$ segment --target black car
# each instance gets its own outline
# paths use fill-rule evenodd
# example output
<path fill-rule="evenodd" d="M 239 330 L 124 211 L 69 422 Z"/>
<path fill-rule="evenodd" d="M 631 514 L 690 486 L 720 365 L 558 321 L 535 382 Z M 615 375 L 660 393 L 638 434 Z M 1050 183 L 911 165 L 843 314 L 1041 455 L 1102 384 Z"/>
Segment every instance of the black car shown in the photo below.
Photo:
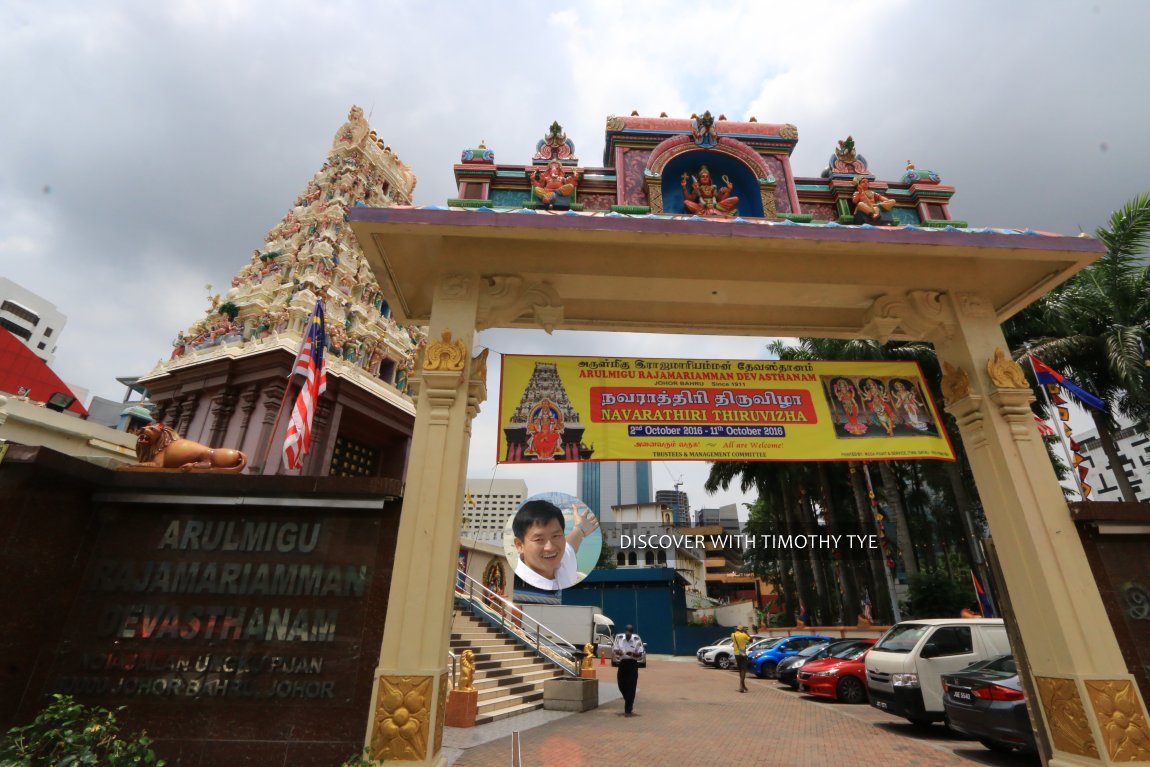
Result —
<path fill-rule="evenodd" d="M 951 728 L 979 740 L 987 748 L 997 751 L 1035 751 L 1036 745 L 1013 655 L 1004 655 L 970 668 L 942 676 L 944 709 Z"/>
<path fill-rule="evenodd" d="M 816 644 L 806 648 L 795 655 L 785 658 L 779 662 L 776 671 L 776 679 L 781 683 L 786 684 L 795 690 L 799 689 L 797 674 L 800 667 L 807 662 L 825 658 L 833 653 L 860 645 L 861 641 L 857 639 L 844 639 Z"/>

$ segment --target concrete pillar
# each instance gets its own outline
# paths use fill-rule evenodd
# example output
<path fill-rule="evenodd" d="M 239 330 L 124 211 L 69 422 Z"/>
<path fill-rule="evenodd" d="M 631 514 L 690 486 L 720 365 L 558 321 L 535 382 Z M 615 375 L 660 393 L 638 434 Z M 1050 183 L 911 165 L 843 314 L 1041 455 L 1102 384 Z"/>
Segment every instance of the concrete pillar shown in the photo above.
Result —
<path fill-rule="evenodd" d="M 431 311 L 429 343 L 421 353 L 415 379 L 416 415 L 382 648 L 372 696 L 373 704 L 366 743 L 373 758 L 391 764 L 445 765 L 441 744 L 448 688 L 447 657 L 463 493 L 471 421 L 485 396 L 485 359 L 472 360 L 478 303 L 478 279 L 471 276 L 453 275 L 440 279 Z"/>
<path fill-rule="evenodd" d="M 1005 354 L 1008 348 L 990 302 L 978 294 L 917 292 L 880 298 L 871 312 L 875 325 L 929 339 L 935 344 L 944 373 L 942 384 L 947 411 L 956 418 L 969 457 L 1040 699 L 1037 705 L 1054 751 L 1050 765 L 1081 765 L 1150 763 L 1150 738 L 1145 703 L 1123 659 L 1067 505 L 1030 411 L 1032 393 L 1020 367 Z"/>

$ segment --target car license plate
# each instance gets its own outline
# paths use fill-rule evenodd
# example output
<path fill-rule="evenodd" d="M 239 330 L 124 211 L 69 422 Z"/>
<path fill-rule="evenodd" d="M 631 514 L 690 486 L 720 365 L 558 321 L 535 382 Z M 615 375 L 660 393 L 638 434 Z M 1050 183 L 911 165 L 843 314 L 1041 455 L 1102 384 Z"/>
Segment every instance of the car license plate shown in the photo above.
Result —
<path fill-rule="evenodd" d="M 887 710 L 888 706 L 885 701 L 876 699 L 873 702 L 876 707 L 883 710 Z"/>
<path fill-rule="evenodd" d="M 971 693 L 968 691 L 951 689 L 950 694 L 954 699 L 966 702 L 971 702 L 973 698 Z"/>

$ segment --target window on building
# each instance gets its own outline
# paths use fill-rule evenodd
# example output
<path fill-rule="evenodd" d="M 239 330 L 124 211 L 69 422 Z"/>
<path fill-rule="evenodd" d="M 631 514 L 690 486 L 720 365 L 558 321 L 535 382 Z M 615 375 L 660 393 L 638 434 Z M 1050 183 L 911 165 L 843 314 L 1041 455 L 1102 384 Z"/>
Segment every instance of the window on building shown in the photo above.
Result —
<path fill-rule="evenodd" d="M 44 334 L 44 338 L 51 337 L 52 333 L 53 333 L 53 329 L 49 327 L 50 328 L 45 328 Z"/>
<path fill-rule="evenodd" d="M 5 300 L 0 305 L 0 311 L 7 312 L 28 322 L 34 326 L 38 325 L 40 316 L 24 307 L 11 301 Z"/>
<path fill-rule="evenodd" d="M 43 350 L 46 348 L 46 344 L 44 342 L 40 342 L 37 346 L 38 349 Z"/>
<path fill-rule="evenodd" d="M 31 331 L 18 325 L 3 317 L 0 317 L 0 326 L 6 329 L 14 335 L 29 341 L 31 337 Z"/>

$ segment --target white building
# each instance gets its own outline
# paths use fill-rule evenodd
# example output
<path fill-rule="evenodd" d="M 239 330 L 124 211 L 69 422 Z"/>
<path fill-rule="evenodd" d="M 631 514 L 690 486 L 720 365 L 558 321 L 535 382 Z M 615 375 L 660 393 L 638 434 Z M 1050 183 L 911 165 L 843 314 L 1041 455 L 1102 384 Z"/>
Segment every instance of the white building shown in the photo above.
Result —
<path fill-rule="evenodd" d="M 1122 421 L 1118 430 L 1114 434 L 1124 469 L 1139 501 L 1150 500 L 1150 435 L 1144 432 L 1137 431 L 1137 427 Z M 1096 429 L 1075 432 L 1074 438 L 1079 444 L 1081 453 L 1084 457 L 1083 465 L 1089 469 L 1085 480 L 1093 489 L 1089 501 L 1122 501 L 1121 492 L 1115 480 L 1115 475 L 1104 452 Z"/>
<path fill-rule="evenodd" d="M 604 518 L 604 542 L 613 548 L 617 567 L 665 567 L 673 569 L 681 574 L 689 587 L 704 595 L 706 590 L 705 548 L 694 546 L 692 528 L 675 526 L 673 507 L 662 503 L 642 503 L 613 506 Z"/>
<path fill-rule="evenodd" d="M 53 363 L 58 339 L 67 319 L 52 303 L 6 278 L 0 277 L 0 325 L 18 338 L 42 360 L 49 365 Z"/>
<path fill-rule="evenodd" d="M 651 503 L 654 499 L 652 488 L 652 463 L 645 461 L 628 461 L 624 462 L 582 462 L 577 465 L 577 484 L 580 499 L 599 516 L 601 520 L 608 521 L 607 515 L 612 506 Z"/>
<path fill-rule="evenodd" d="M 486 543 L 502 542 L 503 531 L 507 521 L 527 498 L 527 485 L 522 479 L 467 479 L 462 512 L 463 522 L 460 536 Z"/>

